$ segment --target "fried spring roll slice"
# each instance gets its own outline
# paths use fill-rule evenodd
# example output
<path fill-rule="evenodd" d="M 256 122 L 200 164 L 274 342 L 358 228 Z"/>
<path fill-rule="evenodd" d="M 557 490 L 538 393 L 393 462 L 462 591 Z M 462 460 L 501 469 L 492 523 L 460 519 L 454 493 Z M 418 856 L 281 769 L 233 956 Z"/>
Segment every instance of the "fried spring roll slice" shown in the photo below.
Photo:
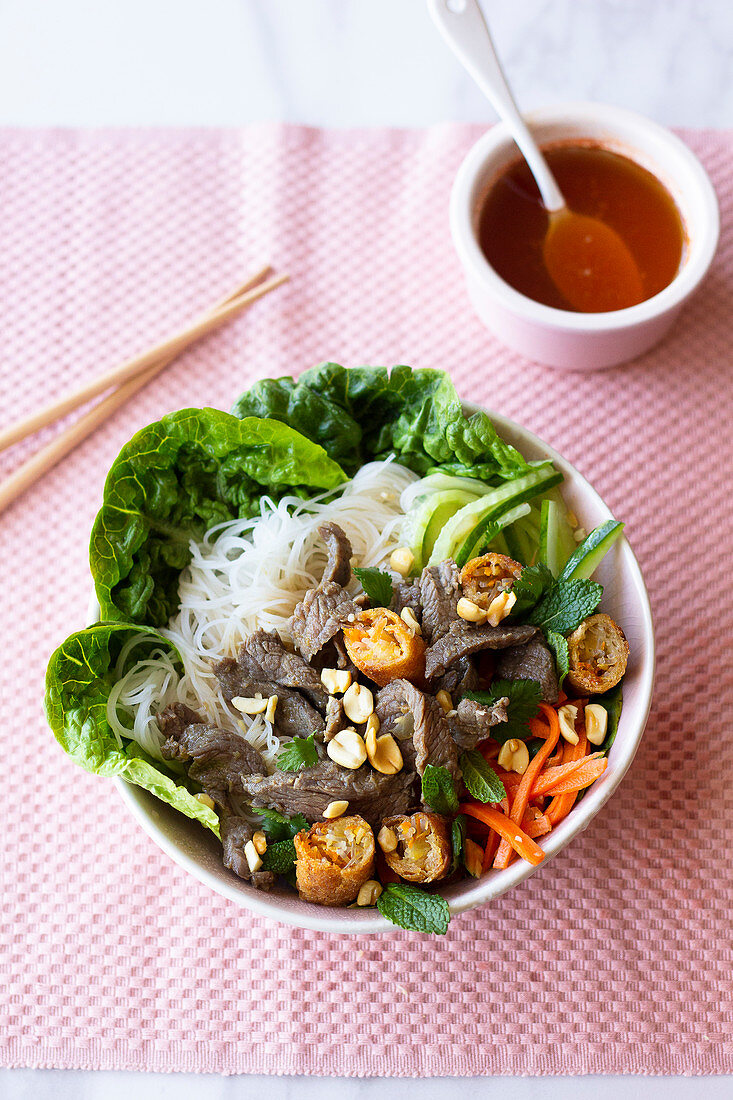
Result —
<path fill-rule="evenodd" d="M 419 811 L 410 816 L 396 815 L 384 820 L 379 835 L 379 842 L 389 867 L 404 880 L 414 883 L 429 883 L 445 877 L 451 861 L 451 851 L 450 828 L 447 819 L 434 812 Z"/>
<path fill-rule="evenodd" d="M 568 638 L 569 668 L 567 679 L 579 692 L 596 694 L 606 692 L 618 683 L 626 671 L 629 649 L 624 633 L 611 617 L 600 612 L 587 618 Z"/>
<path fill-rule="evenodd" d="M 522 575 L 522 565 L 507 556 L 496 553 L 489 553 L 468 561 L 461 571 L 461 584 L 464 595 L 482 609 L 487 610 L 495 598 L 502 592 L 510 590 L 517 579 Z"/>
<path fill-rule="evenodd" d="M 425 671 L 425 642 L 393 611 L 383 608 L 366 609 L 358 614 L 353 624 L 344 628 L 343 633 L 348 654 L 355 666 L 375 683 L 382 687 L 393 680 L 402 678 L 412 681 L 423 682 Z"/>
<path fill-rule="evenodd" d="M 303 900 L 329 906 L 345 905 L 355 900 L 364 882 L 373 877 L 375 850 L 374 836 L 370 826 L 359 814 L 315 823 L 309 830 L 298 833 L 294 840 L 296 851 L 296 881 L 299 894 Z"/>

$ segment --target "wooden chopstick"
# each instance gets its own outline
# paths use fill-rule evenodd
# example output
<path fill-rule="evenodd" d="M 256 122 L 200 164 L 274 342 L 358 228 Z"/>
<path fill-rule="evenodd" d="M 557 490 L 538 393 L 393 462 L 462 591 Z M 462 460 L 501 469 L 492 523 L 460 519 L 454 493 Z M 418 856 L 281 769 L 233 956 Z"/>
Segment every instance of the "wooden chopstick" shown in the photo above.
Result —
<path fill-rule="evenodd" d="M 214 306 L 200 320 L 199 325 L 188 328 L 189 340 L 181 345 L 179 336 L 166 341 L 167 353 L 158 358 L 142 372 L 138 372 L 97 404 L 0 484 L 0 513 L 88 436 L 128 399 L 146 385 L 186 347 L 226 321 L 248 305 L 287 281 L 288 275 L 283 275 L 263 283 L 252 290 L 246 290 L 254 283 L 252 279 Z"/>
<path fill-rule="evenodd" d="M 173 335 L 143 354 L 99 376 L 93 378 L 77 390 L 50 404 L 24 420 L 0 432 L 0 452 L 63 416 L 113 386 L 121 385 L 142 374 L 156 364 L 162 369 L 176 355 L 190 344 L 208 334 L 239 311 L 287 280 L 286 274 L 261 283 L 269 269 L 267 265 L 234 292 L 180 332 Z"/>

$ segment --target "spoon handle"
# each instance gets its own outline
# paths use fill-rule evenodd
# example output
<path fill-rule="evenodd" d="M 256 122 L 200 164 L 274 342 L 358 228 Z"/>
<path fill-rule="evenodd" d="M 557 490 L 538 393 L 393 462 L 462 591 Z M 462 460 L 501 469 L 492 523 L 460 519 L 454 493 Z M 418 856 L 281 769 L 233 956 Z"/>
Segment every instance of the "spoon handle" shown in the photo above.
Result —
<path fill-rule="evenodd" d="M 477 0 L 428 0 L 428 7 L 433 20 L 448 44 L 508 126 L 517 145 L 528 163 L 540 191 L 545 208 L 550 212 L 566 208 L 566 203 L 544 158 L 518 109 L 503 72 L 487 25 Z"/>

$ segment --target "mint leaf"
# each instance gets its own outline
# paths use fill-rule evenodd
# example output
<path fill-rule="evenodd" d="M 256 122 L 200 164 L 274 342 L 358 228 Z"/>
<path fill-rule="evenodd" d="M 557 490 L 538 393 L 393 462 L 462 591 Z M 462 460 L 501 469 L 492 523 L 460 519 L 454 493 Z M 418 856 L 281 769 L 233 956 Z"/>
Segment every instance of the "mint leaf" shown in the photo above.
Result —
<path fill-rule="evenodd" d="M 276 765 L 281 771 L 290 772 L 296 772 L 314 766 L 318 761 L 318 756 L 314 741 L 314 733 L 307 738 L 297 737 L 285 746 L 277 758 Z"/>
<path fill-rule="evenodd" d="M 507 721 L 491 727 L 490 734 L 492 738 L 502 744 L 508 740 L 515 738 L 525 740 L 532 735 L 528 723 L 537 713 L 542 694 L 541 686 L 534 680 L 524 679 L 508 680 L 498 679 L 493 681 L 488 692 L 468 692 L 466 696 L 488 707 L 501 698 L 508 698 L 507 711 Z"/>
<path fill-rule="evenodd" d="M 465 785 L 470 794 L 481 803 L 500 802 L 506 795 L 505 787 L 494 771 L 486 762 L 480 752 L 473 750 L 462 753 L 459 761 Z"/>
<path fill-rule="evenodd" d="M 272 843 L 293 838 L 299 832 L 304 829 L 308 829 L 309 825 L 306 819 L 302 814 L 298 814 L 291 818 L 287 817 L 272 809 L 258 808 L 253 808 L 253 812 L 263 816 L 263 820 L 259 827 L 266 834 L 268 841 Z"/>
<path fill-rule="evenodd" d="M 546 640 L 554 655 L 558 676 L 558 687 L 562 686 L 563 681 L 569 670 L 569 649 L 567 640 L 563 635 L 550 631 L 546 636 Z"/>
<path fill-rule="evenodd" d="M 422 799 L 433 810 L 438 813 L 447 815 L 456 813 L 458 809 L 458 799 L 452 777 L 449 771 L 444 768 L 427 764 L 422 779 Z"/>
<path fill-rule="evenodd" d="M 293 868 L 296 858 L 296 852 L 294 844 L 290 838 L 281 841 L 269 844 L 262 858 L 262 870 L 271 871 L 280 874 L 286 874 Z"/>
<path fill-rule="evenodd" d="M 541 628 L 545 634 L 552 632 L 566 635 L 578 627 L 581 622 L 595 611 L 599 604 L 603 590 L 602 585 L 589 580 L 562 581 L 558 580 L 529 615 L 528 622 Z"/>
<path fill-rule="evenodd" d="M 542 562 L 535 565 L 523 568 L 521 575 L 512 585 L 512 590 L 516 596 L 516 603 L 512 609 L 510 618 L 516 621 L 533 608 L 554 583 L 553 575 L 547 566 Z"/>
<path fill-rule="evenodd" d="M 459 815 L 453 820 L 451 833 L 452 845 L 452 856 L 449 875 L 454 874 L 460 865 L 467 829 L 467 818 L 463 815 Z"/>
<path fill-rule="evenodd" d="M 392 883 L 387 886 L 377 901 L 377 908 L 384 917 L 393 923 L 405 929 L 428 933 L 445 934 L 450 920 L 450 913 L 448 905 L 444 898 L 437 894 L 429 894 L 413 886 L 402 883 Z"/>
<path fill-rule="evenodd" d="M 361 584 L 364 591 L 369 598 L 372 604 L 378 607 L 388 607 L 391 601 L 393 593 L 392 581 L 389 574 L 375 567 L 368 567 L 362 568 L 354 567 L 353 572 Z"/>

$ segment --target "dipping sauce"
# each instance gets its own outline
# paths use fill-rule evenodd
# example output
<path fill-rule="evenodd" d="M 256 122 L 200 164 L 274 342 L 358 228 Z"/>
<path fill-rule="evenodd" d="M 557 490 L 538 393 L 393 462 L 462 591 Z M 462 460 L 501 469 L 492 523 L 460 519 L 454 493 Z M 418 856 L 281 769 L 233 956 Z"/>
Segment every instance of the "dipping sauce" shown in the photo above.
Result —
<path fill-rule="evenodd" d="M 610 287 L 605 281 L 597 294 L 593 294 L 593 280 L 606 280 L 601 261 L 596 272 L 587 271 L 589 291 L 582 310 L 568 302 L 553 281 L 544 262 L 543 247 L 550 219 L 542 204 L 537 186 L 524 159 L 510 166 L 490 190 L 479 215 L 478 240 L 483 254 L 500 277 L 522 294 L 545 305 L 575 312 L 602 312 L 626 307 L 651 298 L 671 283 L 678 271 L 686 245 L 684 224 L 672 196 L 655 176 L 628 158 L 593 144 L 549 146 L 543 152 L 571 211 L 599 219 L 617 232 L 635 260 L 640 279 L 631 291 L 629 286 Z"/>

